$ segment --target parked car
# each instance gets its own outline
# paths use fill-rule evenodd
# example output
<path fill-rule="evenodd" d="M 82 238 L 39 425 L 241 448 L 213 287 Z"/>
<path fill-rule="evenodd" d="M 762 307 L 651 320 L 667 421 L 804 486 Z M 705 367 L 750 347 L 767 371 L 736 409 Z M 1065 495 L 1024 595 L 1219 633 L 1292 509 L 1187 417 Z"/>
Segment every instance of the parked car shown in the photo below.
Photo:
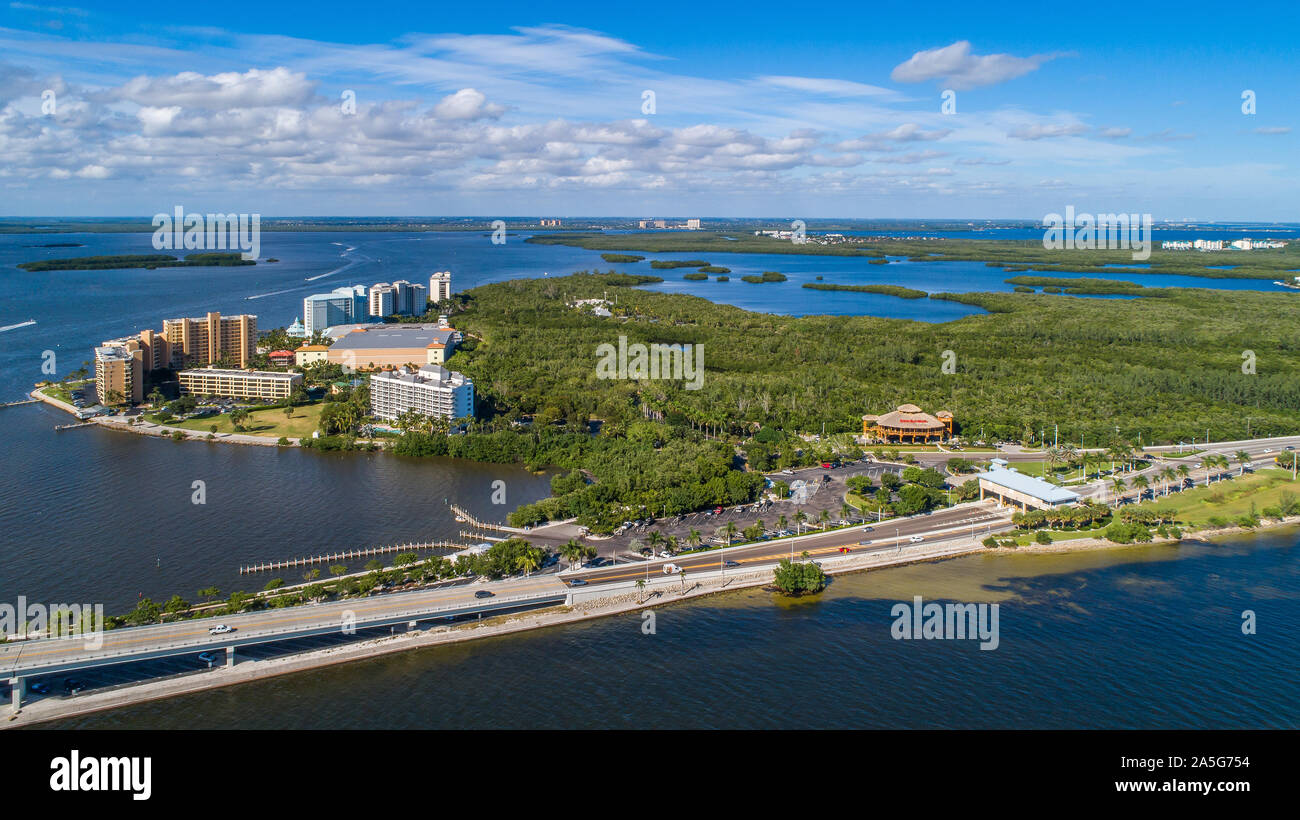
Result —
<path fill-rule="evenodd" d="M 35 682 L 28 685 L 28 691 L 32 693 L 44 695 L 49 693 L 49 689 L 48 685 L 42 682 Z"/>
<path fill-rule="evenodd" d="M 832 467 L 832 463 L 830 462 L 822 462 L 820 466 L 821 466 L 822 469 L 831 469 Z"/>
<path fill-rule="evenodd" d="M 200 661 L 205 663 L 210 664 L 216 660 L 215 654 L 211 652 L 203 652 L 197 657 Z"/>
<path fill-rule="evenodd" d="M 663 550 L 659 552 L 659 557 L 664 558 L 668 558 L 672 557 L 672 553 L 667 550 Z"/>
<path fill-rule="evenodd" d="M 723 507 L 721 506 L 716 506 L 713 511 L 715 515 L 721 514 L 723 511 Z"/>
<path fill-rule="evenodd" d="M 65 693 L 69 695 L 74 695 L 85 689 L 85 682 L 75 678 L 68 678 L 63 681 L 63 688 Z"/>
<path fill-rule="evenodd" d="M 218 624 L 208 629 L 209 634 L 226 634 L 235 631 L 234 628 L 224 624 Z"/>

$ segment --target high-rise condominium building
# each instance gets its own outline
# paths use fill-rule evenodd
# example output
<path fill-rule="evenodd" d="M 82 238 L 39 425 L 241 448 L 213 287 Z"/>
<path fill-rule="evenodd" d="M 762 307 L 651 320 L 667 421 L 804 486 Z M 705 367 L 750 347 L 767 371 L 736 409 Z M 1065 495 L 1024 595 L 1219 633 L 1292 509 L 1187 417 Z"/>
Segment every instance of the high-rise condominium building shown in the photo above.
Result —
<path fill-rule="evenodd" d="M 256 355 L 257 317 L 253 315 L 222 317 L 218 312 L 209 312 L 206 317 L 169 319 L 164 320 L 162 334 L 170 347 L 170 362 L 172 367 L 209 365 L 227 358 L 242 368 Z"/>
<path fill-rule="evenodd" d="M 426 312 L 428 293 L 423 285 L 413 284 L 405 280 L 397 280 L 391 284 L 387 283 L 377 283 L 370 288 L 369 304 L 368 309 L 371 317 L 380 318 L 392 315 L 422 315 Z"/>
<path fill-rule="evenodd" d="M 138 403 L 143 401 L 143 362 L 142 351 L 138 346 L 133 349 L 124 343 L 108 343 L 95 349 L 96 394 L 100 404 L 109 405 L 124 403 Z"/>
<path fill-rule="evenodd" d="M 429 293 L 429 297 L 432 301 L 437 302 L 451 298 L 451 271 L 440 271 L 432 274 L 430 280 Z"/>
<path fill-rule="evenodd" d="M 372 375 L 370 379 L 370 397 L 372 414 L 387 420 L 395 420 L 405 412 L 412 411 L 426 416 L 453 419 L 472 415 L 474 411 L 474 388 L 472 380 L 460 373 L 450 371 L 438 365 L 430 364 L 414 369 L 405 367 Z"/>
<path fill-rule="evenodd" d="M 304 299 L 303 315 L 303 324 L 307 339 L 330 326 L 363 322 L 368 316 L 367 287 L 360 285 L 337 288 L 329 293 L 311 295 Z"/>

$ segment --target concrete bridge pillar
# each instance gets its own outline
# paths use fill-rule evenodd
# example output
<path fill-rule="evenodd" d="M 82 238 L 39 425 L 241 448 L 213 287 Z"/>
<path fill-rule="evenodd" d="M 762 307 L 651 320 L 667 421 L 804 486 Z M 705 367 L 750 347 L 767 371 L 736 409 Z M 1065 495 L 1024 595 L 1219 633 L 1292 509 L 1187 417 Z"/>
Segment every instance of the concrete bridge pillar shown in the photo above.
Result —
<path fill-rule="evenodd" d="M 19 676 L 10 678 L 12 711 L 15 715 L 20 712 L 23 699 L 26 693 L 26 688 L 27 682 L 25 677 Z"/>
<path fill-rule="evenodd" d="M 233 667 L 236 661 L 235 658 L 236 651 L 233 645 L 226 648 L 226 667 Z"/>

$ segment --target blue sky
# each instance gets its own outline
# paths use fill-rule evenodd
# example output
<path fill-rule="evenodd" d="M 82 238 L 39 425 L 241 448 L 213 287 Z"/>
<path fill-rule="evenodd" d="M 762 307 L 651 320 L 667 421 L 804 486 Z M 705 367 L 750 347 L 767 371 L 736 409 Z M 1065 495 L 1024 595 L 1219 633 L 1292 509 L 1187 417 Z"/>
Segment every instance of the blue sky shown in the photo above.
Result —
<path fill-rule="evenodd" d="M 174 208 L 281 215 L 541 215 L 1034 218 L 1072 206 L 1083 212 L 1151 212 L 1157 220 L 1300 220 L 1296 205 L 1300 81 L 1295 4 L 1261 4 L 1229 15 L 1189 4 L 1129 5 L 848 4 L 835 7 L 776 3 L 711 8 L 705 3 L 264 3 L 226 14 L 217 3 L 152 12 L 139 4 L 0 2 L 0 175 L 6 215 L 149 215 Z M 1245 90 L 1254 91 L 1255 114 L 1242 113 Z M 944 91 L 952 91 L 955 111 L 942 110 Z"/>

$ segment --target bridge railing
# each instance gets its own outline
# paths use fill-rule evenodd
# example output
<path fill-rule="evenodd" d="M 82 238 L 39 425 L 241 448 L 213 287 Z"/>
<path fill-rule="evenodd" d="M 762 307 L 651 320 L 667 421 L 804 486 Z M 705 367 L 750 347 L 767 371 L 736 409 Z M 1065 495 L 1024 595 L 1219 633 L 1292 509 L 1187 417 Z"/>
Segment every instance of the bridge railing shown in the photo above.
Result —
<path fill-rule="evenodd" d="M 161 651 L 170 654 L 184 654 L 189 651 L 205 648 L 223 648 L 237 645 L 241 640 L 249 644 L 264 642 L 268 638 L 297 632 L 321 634 L 332 630 L 336 627 L 315 627 L 298 625 L 259 630 L 254 634 L 232 637 L 238 631 L 224 635 L 213 635 L 182 642 L 143 648 L 139 647 L 90 652 L 19 668 L 19 663 L 3 671 L 8 674 L 29 670 L 39 670 L 42 666 L 61 667 L 71 664 L 137 655 L 149 655 Z M 368 628 L 367 623 L 425 619 L 456 610 L 477 610 L 499 608 L 498 604 L 538 601 L 568 596 L 567 589 L 548 593 L 496 597 L 481 604 L 461 604 L 436 607 L 417 607 L 374 616 L 367 619 L 358 619 L 351 625 L 359 629 Z M 25 645 L 47 647 L 58 641 L 85 641 L 80 635 L 67 637 L 18 642 Z M 338 612 L 339 619 L 338 630 L 345 626 L 343 616 L 351 610 L 343 609 Z M 120 635 L 128 630 L 112 630 Z M 21 661 L 21 655 L 15 660 Z"/>

